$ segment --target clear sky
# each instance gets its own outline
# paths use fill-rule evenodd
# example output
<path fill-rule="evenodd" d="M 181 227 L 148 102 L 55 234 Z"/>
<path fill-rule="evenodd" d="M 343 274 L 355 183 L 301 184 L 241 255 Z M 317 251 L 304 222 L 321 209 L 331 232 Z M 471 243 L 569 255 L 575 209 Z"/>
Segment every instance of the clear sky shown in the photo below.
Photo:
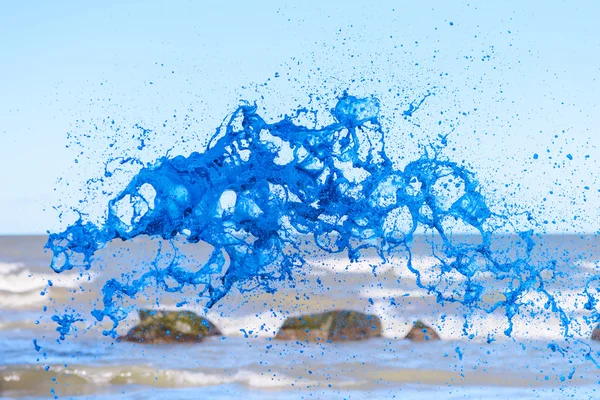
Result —
<path fill-rule="evenodd" d="M 101 214 L 107 204 L 104 196 L 84 190 L 86 179 L 100 176 L 106 156 L 132 154 L 148 161 L 173 148 L 171 154 L 201 150 L 205 139 L 241 99 L 254 100 L 272 117 L 310 101 L 310 94 L 318 95 L 325 104 L 344 88 L 357 95 L 375 94 L 382 100 L 385 126 L 390 131 L 391 151 L 399 161 L 418 157 L 419 147 L 441 134 L 450 132 L 447 155 L 472 166 L 487 193 L 498 205 L 506 201 L 531 209 L 549 231 L 594 232 L 600 229 L 599 133 L 600 67 L 600 4 L 595 1 L 435 1 L 401 2 L 307 1 L 286 3 L 281 1 L 245 2 L 145 1 L 121 0 L 94 3 L 70 1 L 3 3 L 0 24 L 0 233 L 41 233 L 62 228 L 68 219 L 59 220 L 59 213 L 77 205 L 85 197 L 87 212 Z M 151 130 L 148 148 L 138 153 L 129 140 L 136 124 Z M 434 93 L 412 119 L 401 118 L 401 111 L 430 91 Z M 119 143 L 113 148 L 107 147 L 115 137 Z"/>

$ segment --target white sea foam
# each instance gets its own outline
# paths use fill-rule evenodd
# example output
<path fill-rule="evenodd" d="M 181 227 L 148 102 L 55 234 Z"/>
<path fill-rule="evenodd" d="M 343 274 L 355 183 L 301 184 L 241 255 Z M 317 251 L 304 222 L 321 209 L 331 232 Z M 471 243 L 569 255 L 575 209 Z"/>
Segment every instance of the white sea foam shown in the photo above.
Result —
<path fill-rule="evenodd" d="M 9 293 L 0 293 L 0 308 L 17 309 L 28 307 L 35 305 L 41 304 L 48 299 L 42 296 L 38 292 L 20 293 Z"/>
<path fill-rule="evenodd" d="M 48 286 L 51 280 L 52 286 L 66 288 L 75 288 L 86 282 L 92 281 L 94 276 L 86 273 L 81 275 L 76 273 L 59 275 L 46 273 L 33 273 L 27 269 L 21 269 L 17 268 L 10 269 L 6 268 L 7 273 L 0 275 L 0 291 L 15 293 L 24 293 L 42 290 Z"/>
<path fill-rule="evenodd" d="M 78 367 L 74 368 L 54 367 L 54 372 L 77 376 L 88 382 L 98 385 L 120 384 L 124 382 L 128 384 L 146 384 L 159 387 L 193 387 L 212 386 L 236 383 L 255 388 L 262 388 L 273 389 L 290 387 L 298 383 L 298 379 L 286 375 L 277 371 L 254 371 L 247 369 L 240 369 L 229 372 L 225 371 L 219 372 L 177 369 L 158 370 L 154 368 L 142 367 L 111 367 L 107 368 L 89 367 Z M 301 378 L 302 385 L 313 385 L 319 382 Z M 343 382 L 343 386 L 351 386 L 353 382 Z M 19 375 L 13 375 L 17 380 Z"/>
<path fill-rule="evenodd" d="M 20 263 L 14 263 L 0 262 L 0 278 L 4 275 L 9 274 L 13 272 L 23 268 L 24 264 Z"/>
<path fill-rule="evenodd" d="M 415 274 L 408 269 L 408 259 L 401 257 L 391 257 L 384 263 L 381 259 L 376 257 L 362 258 L 356 262 L 351 262 L 343 257 L 338 258 L 331 258 L 320 261 L 311 260 L 310 265 L 312 268 L 311 273 L 315 275 L 322 275 L 334 273 L 347 273 L 370 274 L 374 272 L 378 275 L 392 271 L 395 276 L 403 278 L 414 278 Z M 412 267 L 422 272 L 428 272 L 433 269 L 439 262 L 436 258 L 429 256 L 421 256 L 412 259 Z"/>
<path fill-rule="evenodd" d="M 292 386 L 297 380 L 283 374 L 271 372 L 265 373 L 247 370 L 239 370 L 232 374 L 223 373 L 219 374 L 193 371 L 169 370 L 164 372 L 166 380 L 174 382 L 178 386 L 196 386 L 219 385 L 233 383 L 240 383 L 252 388 L 283 388 Z M 303 379 L 302 384 L 314 384 L 314 382 Z"/>
<path fill-rule="evenodd" d="M 82 285 L 93 281 L 96 275 L 88 273 L 82 274 L 73 272 L 64 274 L 60 274 L 33 272 L 21 263 L 0 263 L 0 308 L 5 309 L 22 309 L 41 304 L 48 300 L 48 296 L 42 296 L 41 293 L 52 292 L 58 289 L 72 289 L 77 288 Z M 52 281 L 52 286 L 48 283 Z"/>
<path fill-rule="evenodd" d="M 21 379 L 21 378 L 18 374 L 14 373 L 9 375 L 4 376 L 3 380 L 6 382 L 16 381 L 20 381 Z"/>
<path fill-rule="evenodd" d="M 477 341 L 487 340 L 488 335 L 497 340 L 511 339 L 526 340 L 564 340 L 565 328 L 562 324 L 558 313 L 551 313 L 544 309 L 546 299 L 540 296 L 528 295 L 523 299 L 531 302 L 530 308 L 525 308 L 512 319 L 513 326 L 510 339 L 504 333 L 510 325 L 502 307 L 490 315 L 482 310 L 470 311 L 455 304 L 438 304 L 432 296 L 420 296 L 416 291 L 405 297 L 395 296 L 397 306 L 391 305 L 389 300 L 382 297 L 406 292 L 381 289 L 377 298 L 371 291 L 364 293 L 374 299 L 374 306 L 369 311 L 380 317 L 382 324 L 383 336 L 390 338 L 403 338 L 412 327 L 413 322 L 420 320 L 433 327 L 443 340 L 466 340 L 471 333 Z M 594 327 L 585 320 L 584 316 L 576 313 L 578 309 L 576 304 L 582 300 L 576 291 L 563 291 L 556 299 L 570 319 L 569 334 L 582 339 L 589 338 Z M 465 320 L 468 326 L 466 336 L 464 330 Z M 546 312 L 531 313 L 529 309 Z"/>
<path fill-rule="evenodd" d="M 223 318 L 216 314 L 209 313 L 208 318 L 215 322 L 223 334 L 229 336 L 234 336 L 247 335 L 251 337 L 273 337 L 285 320 L 285 316 L 278 314 L 275 315 L 270 312 L 264 312 L 257 315 L 254 314 L 236 317 Z M 241 331 L 243 328 L 245 332 Z"/>

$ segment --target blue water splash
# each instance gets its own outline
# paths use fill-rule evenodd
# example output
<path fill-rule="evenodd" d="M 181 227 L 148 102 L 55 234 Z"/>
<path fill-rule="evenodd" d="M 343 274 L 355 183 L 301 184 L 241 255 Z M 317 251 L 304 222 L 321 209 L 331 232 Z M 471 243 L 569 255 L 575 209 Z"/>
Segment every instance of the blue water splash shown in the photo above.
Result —
<path fill-rule="evenodd" d="M 431 93 L 427 93 L 418 103 L 416 101 L 409 104 L 409 108 L 408 109 L 403 111 L 402 115 L 405 117 L 411 117 L 422 105 L 429 96 L 431 96 Z"/>
<path fill-rule="evenodd" d="M 293 280 L 293 273 L 305 265 L 304 255 L 297 240 L 300 235 L 311 235 L 317 247 L 328 253 L 346 253 L 350 261 L 357 261 L 365 249 L 375 249 L 384 262 L 393 254 L 406 254 L 409 269 L 415 275 L 417 285 L 436 297 L 439 303 L 450 302 L 489 312 L 503 310 L 508 322 L 505 334 L 511 336 L 514 317 L 530 304 L 523 297 L 533 292 L 547 299 L 546 309 L 560 318 L 567 336 L 569 324 L 566 314 L 546 289 L 542 273 L 555 268 L 555 264 L 537 265 L 530 261 L 534 244 L 532 231 L 519 232 L 518 255 L 511 259 L 493 247 L 493 233 L 499 222 L 508 218 L 491 211 L 472 172 L 458 164 L 441 156 L 435 146 L 401 169 L 394 165 L 386 153 L 385 135 L 379 121 L 379 101 L 375 98 L 358 98 L 344 94 L 330 112 L 336 121 L 316 129 L 295 123 L 290 116 L 269 124 L 258 113 L 255 105 L 241 105 L 210 140 L 206 150 L 187 156 L 163 157 L 142 168 L 119 194 L 109 201 L 107 220 L 97 226 L 81 217 L 63 232 L 50 234 L 46 247 L 53 252 L 52 268 L 58 273 L 79 267 L 91 269 L 94 253 L 114 239 L 128 240 L 143 235 L 171 240 L 183 234 L 190 243 L 205 242 L 214 247 L 209 260 L 194 271 L 181 267 L 176 256 L 166 268 L 154 267 L 129 284 L 112 279 L 103 287 L 103 308 L 91 312 L 98 321 L 109 318 L 114 326 L 104 334 L 116 337 L 115 329 L 130 311 L 121 305 L 121 298 L 135 296 L 151 284 L 167 291 L 176 291 L 192 285 L 210 308 L 234 287 L 244 291 L 260 289 L 272 293 L 276 282 Z M 418 228 L 434 232 L 444 243 L 435 251 L 437 279 L 427 279 L 413 263 L 411 248 L 413 236 Z M 456 222 L 479 233 L 479 243 L 456 243 L 448 232 Z M 502 298 L 492 303 L 484 301 L 485 285 L 482 281 L 491 276 L 501 288 Z M 443 285 L 448 276 L 460 276 L 461 284 L 450 291 Z M 75 319 L 57 318 L 62 338 Z M 426 97 L 407 111 L 412 114 Z M 130 216 L 125 218 L 122 209 L 129 206 Z M 122 159 L 120 165 L 136 162 L 132 159 Z M 167 285 L 167 280 L 178 282 L 178 286 Z"/>
<path fill-rule="evenodd" d="M 459 360 L 462 360 L 463 358 L 464 353 L 463 352 L 459 346 L 458 345 L 455 349 L 455 351 L 457 354 L 459 358 Z"/>
<path fill-rule="evenodd" d="M 59 334 L 59 340 L 65 340 L 66 336 L 70 333 L 73 328 L 72 326 L 75 322 L 84 321 L 76 315 L 68 314 L 64 314 L 62 317 L 58 315 L 52 316 L 52 320 L 59 326 L 55 329 Z"/>

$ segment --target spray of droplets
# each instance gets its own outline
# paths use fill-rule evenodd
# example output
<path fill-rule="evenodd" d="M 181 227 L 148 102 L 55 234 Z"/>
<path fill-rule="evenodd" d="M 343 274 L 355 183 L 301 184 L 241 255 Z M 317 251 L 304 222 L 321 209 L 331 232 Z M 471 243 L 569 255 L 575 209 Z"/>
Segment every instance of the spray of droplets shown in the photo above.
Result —
<path fill-rule="evenodd" d="M 513 328 L 513 318 L 532 305 L 524 299 L 529 293 L 545 299 L 544 309 L 560 318 L 565 336 L 569 336 L 569 318 L 546 287 L 544 276 L 552 276 L 554 264 L 535 265 L 530 254 L 535 245 L 532 230 L 519 231 L 513 258 L 493 248 L 494 232 L 499 222 L 511 217 L 492 213 L 473 174 L 463 166 L 441 156 L 434 148 L 401 168 L 395 166 L 386 153 L 386 137 L 379 121 L 379 101 L 375 98 L 358 98 L 344 94 L 331 111 L 336 122 L 321 127 L 311 128 L 296 123 L 289 117 L 268 124 L 251 104 L 240 106 L 210 140 L 205 152 L 195 152 L 188 156 L 164 157 L 142 168 L 122 191 L 109 201 L 106 222 L 94 224 L 81 218 L 63 232 L 51 234 L 46 247 L 53 252 L 52 268 L 57 272 L 79 268 L 92 269 L 95 253 L 113 239 L 127 240 L 143 235 L 171 240 L 183 234 L 190 243 L 204 242 L 213 246 L 209 260 L 193 269 L 182 267 L 175 258 L 166 268 L 153 268 L 127 283 L 112 279 L 102 289 L 103 306 L 92 313 L 99 322 L 108 317 L 114 326 L 104 334 L 116 336 L 115 329 L 129 312 L 121 303 L 124 297 L 134 298 L 150 284 L 170 291 L 193 287 L 210 308 L 232 289 L 274 291 L 276 282 L 292 280 L 294 272 L 301 271 L 305 264 L 305 255 L 298 242 L 298 237 L 311 235 L 317 248 L 329 253 L 345 253 L 351 262 L 359 259 L 365 250 L 376 250 L 384 262 L 397 252 L 405 255 L 419 287 L 436 296 L 438 302 L 459 303 L 471 309 L 505 313 L 508 323 L 505 334 L 510 336 Z M 435 253 L 435 279 L 427 278 L 413 265 L 411 246 L 414 234 L 419 229 L 431 232 L 442 240 Z M 458 224 L 476 233 L 479 239 L 473 243 L 461 243 L 452 239 L 449 228 Z M 588 300 L 585 308 L 594 311 L 588 322 L 597 324 L 596 299 L 588 285 L 585 290 Z M 490 278 L 502 294 L 496 301 L 483 300 Z M 61 336 L 69 332 L 69 324 L 77 319 L 62 315 L 59 319 Z M 409 112 L 414 113 L 420 104 L 413 104 Z M 123 214 L 123 207 L 129 207 L 129 214 Z"/>

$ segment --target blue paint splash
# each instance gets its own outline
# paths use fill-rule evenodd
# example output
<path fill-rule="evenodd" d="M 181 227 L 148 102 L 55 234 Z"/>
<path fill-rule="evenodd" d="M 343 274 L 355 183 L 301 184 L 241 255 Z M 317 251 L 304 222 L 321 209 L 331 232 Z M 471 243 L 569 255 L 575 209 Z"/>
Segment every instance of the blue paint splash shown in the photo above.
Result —
<path fill-rule="evenodd" d="M 435 296 L 439 303 L 459 303 L 473 310 L 503 311 L 509 324 L 504 334 L 511 336 L 514 317 L 531 305 L 523 298 L 532 292 L 546 299 L 545 309 L 561 318 L 565 336 L 569 335 L 569 322 L 566 314 L 546 288 L 542 273 L 554 271 L 555 264 L 537 265 L 532 262 L 531 252 L 535 245 L 532 231 L 518 232 L 519 239 L 513 259 L 494 247 L 494 230 L 509 217 L 491 212 L 472 171 L 441 156 L 436 145 L 402 168 L 396 167 L 386 153 L 386 137 L 379 121 L 380 104 L 376 98 L 358 98 L 344 94 L 330 112 L 336 121 L 326 126 L 311 128 L 295 123 L 290 116 L 269 124 L 258 114 L 256 105 L 241 105 L 210 140 L 204 153 L 195 152 L 188 156 L 163 157 L 142 168 L 119 194 L 109 201 L 106 221 L 98 226 L 81 218 L 63 232 L 50 234 L 46 247 L 53 252 L 52 269 L 59 273 L 76 268 L 91 269 L 95 252 L 114 239 L 129 240 L 142 235 L 164 238 L 175 247 L 174 238 L 183 234 L 190 243 L 205 242 L 214 247 L 210 258 L 195 271 L 180 266 L 176 256 L 166 268 L 155 267 L 129 283 L 109 279 L 102 291 L 103 308 L 91 312 L 99 322 L 108 317 L 114 326 L 103 334 L 116 337 L 115 329 L 130 311 L 120 303 L 124 297 L 134 298 L 150 284 L 168 291 L 178 291 L 192 285 L 210 308 L 235 287 L 242 291 L 262 290 L 273 294 L 276 281 L 293 281 L 293 272 L 302 270 L 306 260 L 297 239 L 302 235 L 311 235 L 316 246 L 327 253 L 346 253 L 350 261 L 358 261 L 365 250 L 374 248 L 385 263 L 394 254 L 407 255 L 409 269 L 415 275 L 417 285 Z M 413 262 L 411 247 L 415 231 L 420 228 L 435 233 L 443 243 L 433 254 L 437 262 L 437 279 L 426 279 Z M 453 240 L 450 227 L 457 222 L 479 233 L 478 243 L 459 243 Z M 491 277 L 501 289 L 502 297 L 494 302 L 484 301 L 485 280 Z M 77 318 L 65 316 L 55 318 L 62 339 Z M 444 285 L 449 276 L 460 277 L 461 284 L 449 291 Z M 403 115 L 413 115 L 426 97 L 412 105 Z M 596 300 L 590 293 L 587 309 L 593 309 Z M 129 206 L 129 217 L 123 217 L 122 206 Z M 120 165 L 138 162 L 134 159 L 122 159 Z M 399 228 L 398 220 L 406 221 L 407 228 Z M 177 282 L 177 286 L 167 285 L 167 280 Z"/>
<path fill-rule="evenodd" d="M 463 352 L 459 346 L 458 345 L 455 349 L 455 351 L 457 354 L 459 358 L 459 360 L 461 360 L 462 361 L 464 353 Z"/>
<path fill-rule="evenodd" d="M 72 324 L 84 320 L 75 315 L 69 314 L 65 314 L 62 316 L 56 315 L 52 316 L 52 320 L 59 326 L 55 329 L 59 334 L 59 340 L 65 340 L 66 336 L 70 333 L 73 328 Z"/>
<path fill-rule="evenodd" d="M 419 110 L 419 109 L 425 101 L 431 94 L 433 93 L 429 92 L 417 103 L 416 101 L 409 104 L 409 108 L 408 109 L 403 111 L 402 115 L 406 118 L 407 117 L 412 117 L 415 112 Z"/>

